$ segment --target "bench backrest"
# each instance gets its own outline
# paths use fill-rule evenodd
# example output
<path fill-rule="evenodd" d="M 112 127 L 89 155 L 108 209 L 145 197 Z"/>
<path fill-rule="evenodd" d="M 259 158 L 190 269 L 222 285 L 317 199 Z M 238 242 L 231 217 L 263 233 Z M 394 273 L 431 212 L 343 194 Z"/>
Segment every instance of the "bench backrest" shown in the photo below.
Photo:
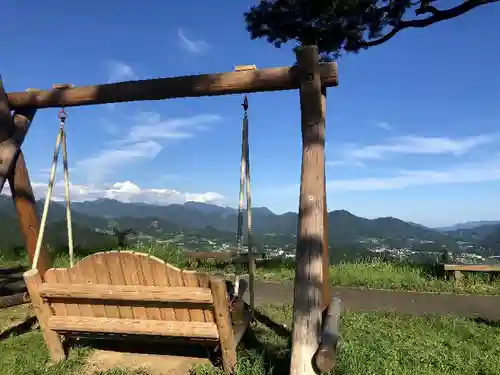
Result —
<path fill-rule="evenodd" d="M 123 334 L 141 334 L 180 337 L 187 337 L 218 340 L 231 331 L 227 294 L 224 279 L 193 271 L 184 271 L 165 263 L 159 259 L 145 254 L 126 251 L 115 251 L 94 254 L 82 260 L 70 268 L 55 268 L 47 270 L 44 276 L 44 282 L 29 292 L 38 294 L 50 308 L 47 325 L 51 330 L 58 331 L 95 332 Z"/>

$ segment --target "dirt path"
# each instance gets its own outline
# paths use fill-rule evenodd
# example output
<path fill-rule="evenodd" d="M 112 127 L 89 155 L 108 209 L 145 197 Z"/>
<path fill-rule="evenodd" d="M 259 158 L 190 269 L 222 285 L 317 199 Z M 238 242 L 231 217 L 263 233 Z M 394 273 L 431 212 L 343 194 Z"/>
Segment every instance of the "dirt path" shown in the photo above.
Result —
<path fill-rule="evenodd" d="M 500 320 L 500 296 L 459 295 L 451 294 L 424 293 L 414 292 L 374 290 L 343 287 L 332 287 L 331 296 L 338 296 L 342 301 L 346 309 L 359 312 L 392 311 L 416 315 L 445 315 L 449 314 L 457 316 L 472 318 L 481 318 L 489 320 Z M 256 305 L 264 305 L 283 302 L 291 303 L 293 299 L 293 285 L 274 282 L 268 282 L 256 281 L 255 290 Z"/>

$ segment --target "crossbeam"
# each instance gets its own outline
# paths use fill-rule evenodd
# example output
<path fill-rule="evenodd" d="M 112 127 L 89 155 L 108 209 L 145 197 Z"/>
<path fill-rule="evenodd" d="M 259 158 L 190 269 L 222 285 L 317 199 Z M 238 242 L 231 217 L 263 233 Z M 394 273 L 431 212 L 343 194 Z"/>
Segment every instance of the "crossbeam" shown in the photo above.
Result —
<path fill-rule="evenodd" d="M 61 88 L 35 92 L 17 92 L 7 93 L 8 102 L 12 110 L 18 110 L 25 107 L 43 108 L 81 106 L 123 102 L 209 96 L 232 94 L 261 92 L 298 89 L 300 72 L 298 66 L 220 73 L 131 81 L 91 86 Z M 329 87 L 338 85 L 337 66 L 335 62 L 320 64 L 319 71 L 323 86 Z"/>

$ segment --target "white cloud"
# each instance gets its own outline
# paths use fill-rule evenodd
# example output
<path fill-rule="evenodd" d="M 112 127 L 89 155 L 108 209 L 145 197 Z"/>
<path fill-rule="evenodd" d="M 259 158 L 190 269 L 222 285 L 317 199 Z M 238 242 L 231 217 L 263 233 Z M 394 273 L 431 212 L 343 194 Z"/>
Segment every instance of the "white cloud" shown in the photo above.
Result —
<path fill-rule="evenodd" d="M 500 181 L 500 155 L 497 155 L 495 158 L 472 163 L 463 163 L 439 170 L 404 170 L 394 176 L 386 177 L 370 177 L 351 179 L 328 180 L 328 191 L 365 191 L 388 190 L 402 189 L 413 186 L 424 186 L 440 184 L 461 183 L 477 183 L 495 181 Z"/>
<path fill-rule="evenodd" d="M 482 183 L 500 181 L 500 153 L 492 156 L 492 158 L 471 162 L 464 162 L 439 169 L 410 169 L 395 171 L 393 175 L 381 177 L 377 176 L 372 177 L 368 177 L 329 179 L 327 182 L 327 189 L 328 193 L 345 192 L 380 191 L 398 190 L 413 187 L 446 184 Z M 288 195 L 296 196 L 300 189 L 300 184 L 291 184 L 278 186 L 261 187 L 257 190 L 260 195 L 270 196 L 278 194 L 279 196 Z"/>
<path fill-rule="evenodd" d="M 108 119 L 103 118 L 103 119 L 100 120 L 101 125 L 104 131 L 109 134 L 115 136 L 119 134 L 119 127 L 113 122 Z M 113 104 L 115 103 L 110 103 Z"/>
<path fill-rule="evenodd" d="M 121 81 L 134 80 L 138 79 L 138 78 L 133 68 L 129 65 L 123 62 L 115 60 L 111 60 L 106 62 L 106 69 L 108 77 L 108 82 L 117 82 Z"/>
<path fill-rule="evenodd" d="M 333 161 L 328 161 L 327 160 L 326 165 L 332 167 L 343 165 L 347 165 L 354 166 L 363 167 L 366 165 L 365 164 L 359 161 L 353 160 L 348 161 L 346 160 L 331 160 Z"/>
<path fill-rule="evenodd" d="M 116 199 L 123 202 L 141 202 L 162 205 L 166 205 L 176 203 L 183 203 L 189 201 L 222 204 L 226 197 L 216 192 L 195 193 L 189 192 L 181 192 L 173 189 L 161 188 L 144 189 L 129 181 L 115 183 L 110 186 L 100 186 L 70 185 L 70 195 L 71 201 L 89 201 L 101 198 L 105 198 Z M 64 186 L 63 181 L 58 181 L 54 186 L 52 201 L 64 201 Z M 46 197 L 47 183 L 35 182 L 31 184 L 38 200 Z M 3 194 L 10 194 L 10 190 L 6 184 Z"/>
<path fill-rule="evenodd" d="M 209 47 L 208 43 L 202 40 L 192 40 L 187 37 L 184 32 L 183 29 L 178 29 L 177 35 L 179 39 L 180 45 L 185 49 L 192 53 L 199 54 L 203 53 L 207 51 Z"/>
<path fill-rule="evenodd" d="M 78 174 L 84 173 L 86 180 L 92 183 L 102 182 L 107 177 L 121 167 L 127 166 L 135 162 L 154 159 L 164 147 L 166 141 L 176 139 L 184 139 L 194 136 L 195 132 L 203 129 L 208 124 L 221 120 L 220 116 L 209 114 L 201 115 L 185 118 L 162 119 L 159 114 L 152 112 L 143 112 L 134 117 L 135 123 L 123 137 L 108 143 L 102 151 L 87 158 L 77 161 L 75 167 Z"/>
<path fill-rule="evenodd" d="M 494 134 L 487 134 L 453 139 L 448 137 L 403 136 L 389 138 L 386 143 L 380 144 L 362 146 L 352 145 L 348 145 L 343 148 L 341 158 L 328 162 L 328 165 L 333 166 L 343 164 L 356 165 L 364 165 L 363 161 L 381 159 L 388 156 L 395 155 L 408 155 L 413 154 L 428 155 L 451 154 L 457 156 L 464 154 L 479 146 L 494 142 L 498 140 L 498 136 Z"/>
<path fill-rule="evenodd" d="M 150 112 L 142 112 L 136 116 L 136 123 L 138 124 L 133 126 L 126 137 L 120 141 L 125 143 L 132 142 L 138 142 L 150 139 L 155 139 L 160 140 L 162 139 L 189 138 L 193 136 L 195 130 L 205 130 L 207 124 L 222 120 L 220 116 L 211 114 L 196 115 L 196 116 L 184 118 L 162 119 L 158 113 Z"/>
<path fill-rule="evenodd" d="M 393 127 L 386 122 L 378 122 L 375 126 L 379 128 L 384 130 L 391 131 L 393 130 Z"/>
<path fill-rule="evenodd" d="M 118 148 L 108 148 L 95 155 L 85 159 L 82 159 L 76 162 L 76 169 L 78 173 L 83 172 L 87 177 L 87 181 L 100 182 L 107 176 L 118 168 L 141 160 L 150 160 L 155 158 L 163 148 L 160 144 L 154 141 L 146 141 L 128 145 Z"/>

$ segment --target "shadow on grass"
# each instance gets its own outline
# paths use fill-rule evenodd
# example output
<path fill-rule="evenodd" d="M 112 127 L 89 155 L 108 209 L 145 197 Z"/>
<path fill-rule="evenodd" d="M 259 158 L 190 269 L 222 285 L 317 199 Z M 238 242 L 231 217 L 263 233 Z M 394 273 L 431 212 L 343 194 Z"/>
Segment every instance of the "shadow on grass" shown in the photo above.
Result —
<path fill-rule="evenodd" d="M 263 344 L 258 338 L 258 336 L 264 336 L 266 333 L 265 328 L 256 326 L 251 330 L 246 332 L 243 342 L 243 346 L 245 350 L 241 352 L 240 356 L 250 355 L 262 357 L 264 364 L 264 374 L 283 375 L 288 375 L 290 371 L 289 370 L 291 355 L 289 340 L 287 341 L 288 345 L 272 344 L 267 342 Z"/>
<path fill-rule="evenodd" d="M 291 333 L 285 326 L 274 321 L 260 311 L 256 309 L 255 311 L 254 309 L 254 315 L 255 319 L 264 325 L 271 330 L 276 334 L 281 337 L 286 339 L 290 339 Z"/>
<path fill-rule="evenodd" d="M 500 320 L 494 320 L 481 317 L 473 317 L 475 318 L 470 318 L 470 320 L 478 324 L 485 325 L 490 327 L 499 328 L 500 326 Z"/>
<path fill-rule="evenodd" d="M 37 322 L 37 318 L 34 316 L 28 318 L 24 321 L 12 327 L 11 327 L 0 333 L 0 341 L 6 340 L 7 339 L 12 336 L 18 336 L 31 331 L 34 327 Z"/>
<path fill-rule="evenodd" d="M 81 335 L 75 336 L 68 336 L 64 343 L 66 352 L 76 347 L 81 347 L 90 348 L 98 350 L 107 350 L 122 353 L 146 354 L 190 357 L 197 358 L 208 358 L 214 365 L 218 365 L 219 361 L 219 355 L 215 351 L 215 344 L 201 341 L 189 341 L 178 339 L 152 336 L 132 335 L 120 335 L 120 337 L 110 335 L 98 334 Z"/>

